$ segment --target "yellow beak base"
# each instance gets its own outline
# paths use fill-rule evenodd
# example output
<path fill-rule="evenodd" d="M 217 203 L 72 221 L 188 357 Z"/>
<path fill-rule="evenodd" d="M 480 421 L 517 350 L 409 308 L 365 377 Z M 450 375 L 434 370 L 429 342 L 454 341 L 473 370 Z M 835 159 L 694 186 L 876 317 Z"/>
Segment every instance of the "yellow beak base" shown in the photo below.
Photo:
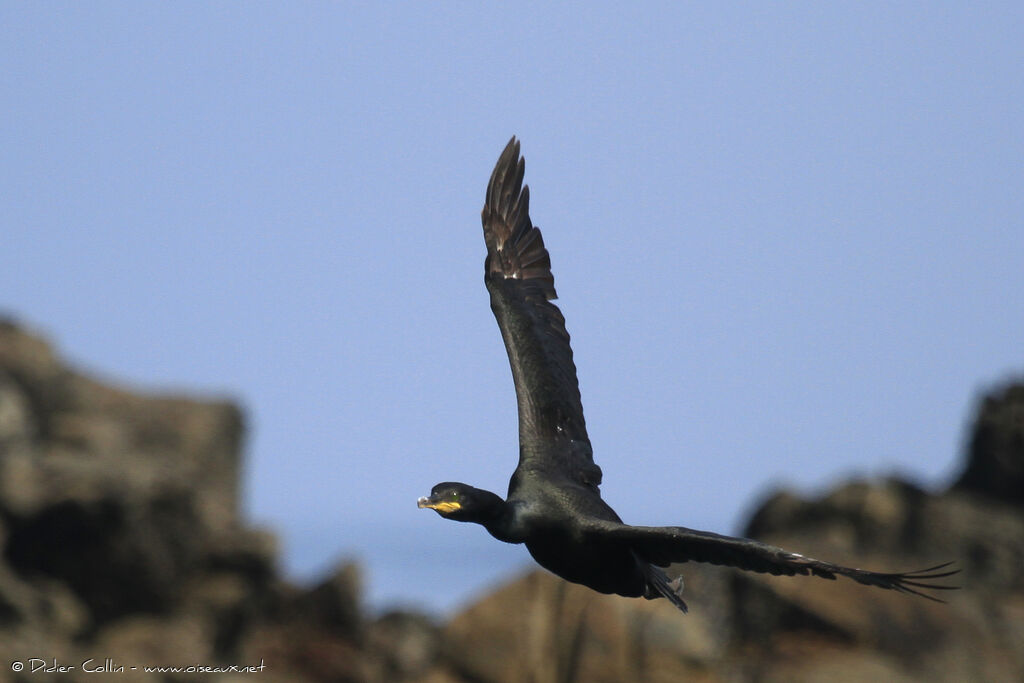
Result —
<path fill-rule="evenodd" d="M 427 499 L 423 498 L 418 501 L 418 507 L 432 509 L 442 514 L 447 514 L 461 509 L 460 503 L 448 501 L 434 502 Z"/>

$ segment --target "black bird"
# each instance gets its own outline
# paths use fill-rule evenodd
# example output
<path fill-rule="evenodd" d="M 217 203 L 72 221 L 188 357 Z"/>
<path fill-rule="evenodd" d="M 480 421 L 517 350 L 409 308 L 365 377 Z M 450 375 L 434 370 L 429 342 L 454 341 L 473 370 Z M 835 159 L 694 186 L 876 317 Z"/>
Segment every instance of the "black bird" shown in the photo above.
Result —
<path fill-rule="evenodd" d="M 509 484 L 507 499 L 462 483 L 446 482 L 434 486 L 429 497 L 419 498 L 417 507 L 433 509 L 446 519 L 482 524 L 493 537 L 508 543 L 524 543 L 536 562 L 560 577 L 603 593 L 651 599 L 664 596 L 685 613 L 681 578 L 670 582 L 662 568 L 672 563 L 698 561 L 776 575 L 812 575 L 834 580 L 838 574 L 867 585 L 938 599 L 920 591 L 955 588 L 933 582 L 958 572 L 947 568 L 951 562 L 909 573 L 876 573 L 809 558 L 761 542 L 679 527 L 642 527 L 626 525 L 600 495 L 601 469 L 595 464 L 586 430 L 569 337 L 561 311 L 550 301 L 556 298 L 549 256 L 540 233 L 529 217 L 529 188 L 522 185 L 525 167 L 518 142 L 513 136 L 499 158 L 488 185 L 482 219 L 487 252 L 484 279 L 509 358 L 518 401 L 520 457 Z"/>

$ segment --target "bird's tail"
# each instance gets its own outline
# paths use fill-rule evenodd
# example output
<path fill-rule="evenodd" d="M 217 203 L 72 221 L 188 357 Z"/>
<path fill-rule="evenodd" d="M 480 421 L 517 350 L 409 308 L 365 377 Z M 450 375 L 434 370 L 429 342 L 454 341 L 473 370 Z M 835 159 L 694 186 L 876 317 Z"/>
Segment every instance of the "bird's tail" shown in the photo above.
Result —
<path fill-rule="evenodd" d="M 645 563 L 645 573 L 647 580 L 647 590 L 644 596 L 647 599 L 655 599 L 663 596 L 684 613 L 688 613 L 688 608 L 682 597 L 684 586 L 683 578 L 681 575 L 670 581 L 664 571 L 657 567 Z"/>

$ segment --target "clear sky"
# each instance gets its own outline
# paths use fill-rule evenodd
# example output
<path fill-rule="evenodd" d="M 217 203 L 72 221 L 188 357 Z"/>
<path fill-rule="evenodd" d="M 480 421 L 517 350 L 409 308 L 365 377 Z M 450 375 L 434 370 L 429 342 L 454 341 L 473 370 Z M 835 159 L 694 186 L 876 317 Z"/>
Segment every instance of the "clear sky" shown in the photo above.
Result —
<path fill-rule="evenodd" d="M 489 171 L 512 133 L 522 138 L 534 221 L 543 229 L 573 345 L 595 458 L 605 471 L 604 496 L 627 521 L 737 532 L 757 499 L 779 485 L 816 495 L 843 477 L 906 474 L 927 487 L 942 487 L 954 474 L 977 392 L 1024 368 L 1024 14 L 1021 3 L 505 3 L 134 3 L 0 3 L 0 218 L 0 309 L 45 334 L 82 369 L 143 389 L 237 398 L 249 416 L 245 501 L 249 517 L 280 532 L 287 571 L 309 579 L 346 556 L 365 562 L 371 606 L 404 603 L 448 610 L 530 562 L 525 549 L 498 543 L 477 526 L 448 523 L 414 504 L 435 482 L 456 479 L 503 493 L 517 457 L 515 400 L 508 365 L 482 281 L 483 244 L 479 215 Z"/>

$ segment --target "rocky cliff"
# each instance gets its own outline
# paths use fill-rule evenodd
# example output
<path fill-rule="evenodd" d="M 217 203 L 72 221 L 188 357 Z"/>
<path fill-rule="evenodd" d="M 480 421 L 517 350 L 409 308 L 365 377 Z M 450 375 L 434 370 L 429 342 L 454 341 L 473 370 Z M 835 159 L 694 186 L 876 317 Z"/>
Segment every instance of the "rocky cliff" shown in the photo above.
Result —
<path fill-rule="evenodd" d="M 781 490 L 767 499 L 750 520 L 747 535 L 829 559 L 873 568 L 916 569 L 954 558 L 963 571 L 946 605 L 866 588 L 852 582 L 764 577 L 699 565 L 682 565 L 692 612 L 684 617 L 667 604 L 602 596 L 537 570 L 499 589 L 442 625 L 419 614 L 395 613 L 374 617 L 360 611 L 358 567 L 346 565 L 315 587 L 292 586 L 278 575 L 273 536 L 240 520 L 237 501 L 244 419 L 232 403 L 143 396 L 101 383 L 65 366 L 45 342 L 8 321 L 0 326 L 0 681 L 107 680 L 82 670 L 83 661 L 116 680 L 195 680 L 195 672 L 116 671 L 130 665 L 260 667 L 261 680 L 286 681 L 725 681 L 1024 680 L 1024 384 L 1008 384 L 981 400 L 962 475 L 948 490 L 934 494 L 899 479 L 847 482 L 815 501 Z M 220 680 L 247 680 L 252 673 L 219 673 Z M 63 672 L 30 671 L 55 665 L 77 667 Z"/>

